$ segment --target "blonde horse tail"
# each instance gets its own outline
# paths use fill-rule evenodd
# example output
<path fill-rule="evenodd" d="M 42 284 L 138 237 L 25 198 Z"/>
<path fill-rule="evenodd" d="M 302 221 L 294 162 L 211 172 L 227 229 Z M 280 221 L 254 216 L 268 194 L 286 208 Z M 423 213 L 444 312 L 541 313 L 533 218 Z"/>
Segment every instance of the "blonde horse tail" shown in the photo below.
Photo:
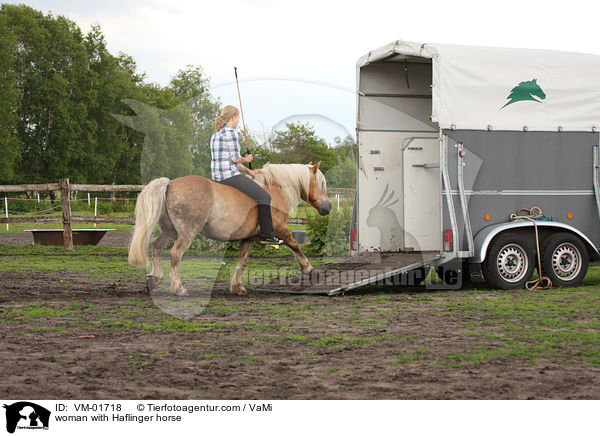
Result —
<path fill-rule="evenodd" d="M 166 197 L 166 193 L 169 183 L 169 178 L 159 178 L 153 180 L 147 185 L 142 190 L 138 196 L 135 211 L 135 224 L 134 231 L 129 246 L 129 251 L 128 260 L 131 265 L 144 268 L 147 264 L 147 249 L 149 238 L 161 216 L 165 212 Z"/>

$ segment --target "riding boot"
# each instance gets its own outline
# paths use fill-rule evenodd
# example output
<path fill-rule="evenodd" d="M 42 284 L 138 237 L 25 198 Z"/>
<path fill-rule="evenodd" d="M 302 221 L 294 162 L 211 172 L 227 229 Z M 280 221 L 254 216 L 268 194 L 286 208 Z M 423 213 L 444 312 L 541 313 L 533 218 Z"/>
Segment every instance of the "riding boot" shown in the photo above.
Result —
<path fill-rule="evenodd" d="M 272 223 L 271 210 L 270 205 L 266 204 L 258 204 L 258 221 L 260 228 L 260 232 L 259 232 L 261 236 L 273 236 L 274 232 Z"/>

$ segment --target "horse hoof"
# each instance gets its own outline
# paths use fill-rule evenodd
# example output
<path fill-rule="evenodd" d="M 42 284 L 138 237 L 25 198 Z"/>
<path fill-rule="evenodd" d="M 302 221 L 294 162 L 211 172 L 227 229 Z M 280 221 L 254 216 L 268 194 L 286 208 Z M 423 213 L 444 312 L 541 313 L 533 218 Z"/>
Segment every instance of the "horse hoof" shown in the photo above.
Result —
<path fill-rule="evenodd" d="M 149 292 L 151 292 L 158 287 L 162 280 L 161 278 L 158 278 L 154 276 L 147 275 L 147 288 Z"/>
<path fill-rule="evenodd" d="M 180 296 L 184 296 L 188 295 L 188 292 L 186 288 L 185 288 L 181 285 L 177 286 L 171 286 L 169 289 L 170 294 Z"/>
<path fill-rule="evenodd" d="M 230 293 L 236 295 L 245 295 L 247 294 L 247 290 L 241 284 L 239 285 L 232 285 L 230 288 Z"/>

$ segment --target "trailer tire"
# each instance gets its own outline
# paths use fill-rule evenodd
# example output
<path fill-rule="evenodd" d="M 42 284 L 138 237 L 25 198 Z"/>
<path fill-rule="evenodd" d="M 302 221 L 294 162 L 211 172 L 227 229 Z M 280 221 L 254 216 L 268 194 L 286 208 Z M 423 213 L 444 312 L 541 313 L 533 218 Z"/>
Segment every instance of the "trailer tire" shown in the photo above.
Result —
<path fill-rule="evenodd" d="M 554 234 L 545 239 L 542 244 L 541 251 L 541 265 L 543 274 L 552 281 L 553 286 L 560 287 L 566 287 L 577 286 L 581 284 L 586 275 L 589 264 L 587 250 L 580 238 L 572 234 L 563 232 Z"/>
<path fill-rule="evenodd" d="M 502 289 L 513 289 L 522 288 L 531 277 L 534 270 L 534 256 L 533 251 L 526 239 L 515 233 L 507 233 L 501 235 L 492 241 L 488 249 L 486 258 L 482 265 L 482 269 L 485 279 L 491 286 Z"/>

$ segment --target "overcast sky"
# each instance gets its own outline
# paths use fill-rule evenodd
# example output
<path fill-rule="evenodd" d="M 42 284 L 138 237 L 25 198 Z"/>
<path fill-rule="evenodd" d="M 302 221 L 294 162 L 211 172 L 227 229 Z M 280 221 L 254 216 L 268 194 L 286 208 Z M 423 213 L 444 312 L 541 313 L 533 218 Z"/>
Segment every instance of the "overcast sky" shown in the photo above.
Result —
<path fill-rule="evenodd" d="M 176 0 L 113 0 L 93 1 L 71 0 L 25 0 L 11 3 L 24 3 L 36 9 L 70 17 L 86 32 L 95 22 L 100 25 L 112 53 L 124 52 L 134 57 L 140 70 L 146 72 L 148 80 L 165 85 L 176 72 L 187 65 L 201 65 L 211 81 L 214 95 L 219 96 L 224 104 L 238 104 L 232 67 L 238 66 L 244 113 L 249 130 L 258 132 L 282 125 L 284 121 L 299 120 L 311 122 L 320 134 L 330 140 L 336 135 L 355 134 L 355 63 L 358 58 L 369 51 L 394 40 L 565 50 L 600 54 L 600 39 L 597 33 L 600 2 L 582 1 L 499 1 L 421 0 L 388 2 L 379 0 L 347 1 L 306 0 L 290 2 L 270 0 L 223 0 L 200 1 Z"/>

